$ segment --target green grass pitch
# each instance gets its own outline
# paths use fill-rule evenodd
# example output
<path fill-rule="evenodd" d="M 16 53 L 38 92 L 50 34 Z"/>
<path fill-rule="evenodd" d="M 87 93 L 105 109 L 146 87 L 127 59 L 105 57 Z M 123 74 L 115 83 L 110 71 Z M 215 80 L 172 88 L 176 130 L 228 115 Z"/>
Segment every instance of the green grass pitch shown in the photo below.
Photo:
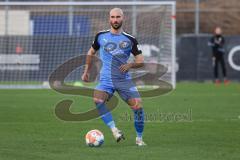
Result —
<path fill-rule="evenodd" d="M 61 100 L 66 99 L 76 100 L 71 111 L 76 112 L 85 111 L 94 106 L 91 99 L 78 96 L 63 95 L 51 90 L 0 90 L 0 160 L 97 160 L 109 160 L 107 159 L 121 160 L 125 159 L 130 160 L 214 160 L 239 160 L 240 156 L 240 84 L 234 83 L 227 86 L 222 85 L 217 87 L 210 83 L 186 83 L 177 83 L 177 89 L 166 95 L 148 99 L 143 99 L 143 102 L 146 114 L 149 118 L 145 126 L 144 138 L 148 146 L 141 148 L 135 146 L 135 134 L 133 123 L 126 115 L 130 115 L 131 110 L 121 101 L 118 107 L 113 111 L 113 115 L 119 128 L 125 132 L 126 140 L 121 143 L 117 144 L 114 140 L 109 130 L 101 120 L 97 119 L 85 122 L 67 122 L 57 119 L 54 113 L 55 104 Z M 85 145 L 85 134 L 92 129 L 99 129 L 104 133 L 105 139 L 104 146 L 97 148 L 90 148 Z"/>

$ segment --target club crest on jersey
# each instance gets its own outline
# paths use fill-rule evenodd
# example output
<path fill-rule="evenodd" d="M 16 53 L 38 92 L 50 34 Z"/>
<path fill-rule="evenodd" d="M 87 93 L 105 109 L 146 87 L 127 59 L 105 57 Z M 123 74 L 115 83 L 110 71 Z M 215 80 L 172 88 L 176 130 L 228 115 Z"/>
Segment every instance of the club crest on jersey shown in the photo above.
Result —
<path fill-rule="evenodd" d="M 128 49 L 131 45 L 132 44 L 128 41 L 123 41 L 119 43 L 119 48 L 124 49 Z"/>
<path fill-rule="evenodd" d="M 117 48 L 117 44 L 116 44 L 112 42 L 109 42 L 104 45 L 104 49 L 106 52 L 110 52 L 116 49 Z"/>

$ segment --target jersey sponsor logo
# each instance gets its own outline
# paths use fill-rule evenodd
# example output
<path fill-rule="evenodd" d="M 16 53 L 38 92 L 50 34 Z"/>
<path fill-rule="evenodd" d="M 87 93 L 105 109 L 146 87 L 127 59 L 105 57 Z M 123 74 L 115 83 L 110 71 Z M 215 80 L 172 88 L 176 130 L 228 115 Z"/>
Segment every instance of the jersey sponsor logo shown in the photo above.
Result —
<path fill-rule="evenodd" d="M 126 50 L 127 51 L 131 49 L 131 42 L 129 41 L 122 41 L 118 43 L 110 42 L 106 43 L 103 47 L 104 51 L 113 55 L 115 55 L 124 54 Z"/>
<path fill-rule="evenodd" d="M 109 53 L 110 52 L 116 49 L 117 48 L 117 44 L 116 44 L 112 42 L 109 42 L 105 44 L 103 48 L 104 48 L 105 51 Z"/>
<path fill-rule="evenodd" d="M 116 54 L 118 58 L 127 58 L 127 55 L 125 55 L 123 50 L 121 49 L 116 49 L 112 51 L 109 53 L 116 56 Z"/>
<path fill-rule="evenodd" d="M 121 49 L 125 49 L 123 50 L 130 48 L 131 45 L 130 41 L 123 41 L 119 43 L 119 48 Z"/>

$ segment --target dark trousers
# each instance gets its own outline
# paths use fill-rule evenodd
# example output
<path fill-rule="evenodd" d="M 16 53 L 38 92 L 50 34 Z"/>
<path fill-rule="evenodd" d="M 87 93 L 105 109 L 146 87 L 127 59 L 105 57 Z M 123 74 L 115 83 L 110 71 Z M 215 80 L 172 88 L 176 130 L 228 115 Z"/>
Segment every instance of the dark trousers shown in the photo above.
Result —
<path fill-rule="evenodd" d="M 226 75 L 226 70 L 224 58 L 223 56 L 218 56 L 220 57 L 216 57 L 214 65 L 214 73 L 215 79 L 218 79 L 218 67 L 220 63 L 221 67 L 224 78 L 228 75 Z"/>

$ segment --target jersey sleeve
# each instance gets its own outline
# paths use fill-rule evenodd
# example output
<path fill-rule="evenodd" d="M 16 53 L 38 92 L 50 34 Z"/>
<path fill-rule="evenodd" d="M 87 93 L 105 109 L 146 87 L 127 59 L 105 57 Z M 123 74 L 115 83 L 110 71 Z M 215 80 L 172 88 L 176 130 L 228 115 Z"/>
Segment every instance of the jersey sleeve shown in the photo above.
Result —
<path fill-rule="evenodd" d="M 138 42 L 134 37 L 132 40 L 133 45 L 132 43 L 132 51 L 131 51 L 134 56 L 141 54 L 142 54 L 142 52 L 139 48 L 138 46 Z"/>
<path fill-rule="evenodd" d="M 221 45 L 223 46 L 225 43 L 225 39 L 222 35 L 221 38 L 222 38 Z"/>
<path fill-rule="evenodd" d="M 211 37 L 209 41 L 209 42 L 211 45 L 212 47 L 214 44 L 214 37 Z"/>
<path fill-rule="evenodd" d="M 93 49 L 97 51 L 100 47 L 100 45 L 98 41 L 99 36 L 99 32 L 98 34 L 96 34 L 95 38 L 92 44 L 92 48 L 95 48 Z"/>

